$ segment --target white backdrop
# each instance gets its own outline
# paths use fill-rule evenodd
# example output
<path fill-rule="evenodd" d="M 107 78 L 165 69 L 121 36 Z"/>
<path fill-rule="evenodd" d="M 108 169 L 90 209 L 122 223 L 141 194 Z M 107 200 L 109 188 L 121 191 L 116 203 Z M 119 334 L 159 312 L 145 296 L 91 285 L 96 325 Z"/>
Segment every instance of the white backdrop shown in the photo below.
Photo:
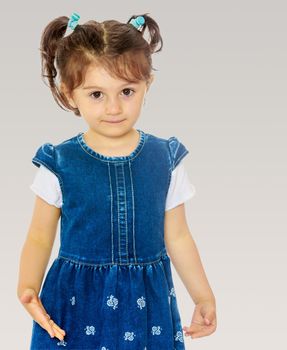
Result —
<path fill-rule="evenodd" d="M 218 326 L 216 332 L 207 337 L 194 339 L 185 338 L 186 350 L 286 349 L 286 248 L 287 238 L 286 211 L 287 199 L 286 132 L 287 54 L 286 1 L 243 0 L 239 1 L 143 1 L 68 2 L 51 0 L 45 3 L 40 1 L 7 2 L 1 12 L 1 148 L 1 299 L 1 349 L 28 349 L 31 333 L 32 320 L 18 300 L 16 295 L 20 254 L 30 222 L 35 196 L 29 188 L 36 170 L 31 160 L 37 147 L 44 142 L 57 143 L 87 128 L 82 119 L 60 109 L 40 77 L 40 60 L 39 43 L 42 30 L 49 21 L 61 15 L 70 16 L 73 11 L 81 14 L 81 21 L 115 19 L 125 23 L 131 15 L 148 12 L 159 24 L 164 43 L 163 51 L 153 56 L 153 66 L 158 69 L 137 127 L 162 137 L 177 136 L 191 152 L 184 160 L 190 179 L 197 191 L 196 196 L 186 203 L 186 212 L 211 286 L 216 297 Z M 183 284 L 173 268 L 174 281 L 183 325 L 189 325 L 194 305 Z M 58 234 L 50 261 L 56 256 L 59 245 Z"/>

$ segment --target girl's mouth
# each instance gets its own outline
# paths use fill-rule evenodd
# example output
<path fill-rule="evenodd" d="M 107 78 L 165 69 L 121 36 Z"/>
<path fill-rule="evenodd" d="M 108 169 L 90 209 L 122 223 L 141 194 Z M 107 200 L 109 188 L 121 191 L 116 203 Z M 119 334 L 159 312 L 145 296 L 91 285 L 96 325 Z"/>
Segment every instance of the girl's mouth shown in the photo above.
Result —
<path fill-rule="evenodd" d="M 121 120 L 110 120 L 112 121 L 105 120 L 105 122 L 112 123 L 119 123 L 125 120 L 123 119 Z"/>

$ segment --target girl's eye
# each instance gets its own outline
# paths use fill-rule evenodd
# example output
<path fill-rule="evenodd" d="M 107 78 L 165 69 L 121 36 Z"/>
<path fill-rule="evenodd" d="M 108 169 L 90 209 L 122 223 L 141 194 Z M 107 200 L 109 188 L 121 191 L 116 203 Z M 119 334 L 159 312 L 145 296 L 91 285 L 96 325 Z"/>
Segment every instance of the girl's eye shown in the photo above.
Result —
<path fill-rule="evenodd" d="M 136 92 L 134 90 L 129 88 L 125 88 L 125 89 L 122 90 L 125 91 L 129 91 Z M 128 96 L 130 95 L 125 95 Z"/>
<path fill-rule="evenodd" d="M 94 96 L 94 95 L 98 96 L 98 93 L 100 93 L 100 91 L 96 91 L 90 94 L 92 95 L 89 95 L 95 97 L 95 99 L 97 99 L 99 98 Z"/>
<path fill-rule="evenodd" d="M 96 91 L 94 92 L 93 92 L 89 95 L 91 96 L 95 99 L 99 99 L 99 94 L 101 94 L 101 91 Z M 122 90 L 125 91 L 132 91 L 133 93 L 136 91 L 130 88 L 126 88 L 124 89 Z M 128 94 L 124 93 L 125 96 L 130 96 L 133 94 Z"/>

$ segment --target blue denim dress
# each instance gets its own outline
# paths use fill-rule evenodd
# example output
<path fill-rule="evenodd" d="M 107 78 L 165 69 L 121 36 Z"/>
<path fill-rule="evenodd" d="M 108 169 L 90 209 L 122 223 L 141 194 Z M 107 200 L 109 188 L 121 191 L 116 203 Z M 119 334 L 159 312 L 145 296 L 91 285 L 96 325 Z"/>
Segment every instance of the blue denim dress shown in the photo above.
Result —
<path fill-rule="evenodd" d="M 50 316 L 66 333 L 63 341 L 52 337 L 34 319 L 30 346 L 30 350 L 58 349 L 62 347 L 66 349 L 77 350 L 87 349 L 92 350 L 178 350 L 185 349 L 182 327 L 171 271 L 170 259 L 165 248 L 164 229 L 165 204 L 172 170 L 189 151 L 175 136 L 164 139 L 138 129 L 139 141 L 133 152 L 126 156 L 108 156 L 98 153 L 88 146 L 83 137 L 83 132 L 56 145 L 47 142 L 40 146 L 31 161 L 38 167 L 42 164 L 58 177 L 63 197 L 60 222 L 60 246 L 58 255 L 47 272 L 39 295 L 44 306 Z"/>

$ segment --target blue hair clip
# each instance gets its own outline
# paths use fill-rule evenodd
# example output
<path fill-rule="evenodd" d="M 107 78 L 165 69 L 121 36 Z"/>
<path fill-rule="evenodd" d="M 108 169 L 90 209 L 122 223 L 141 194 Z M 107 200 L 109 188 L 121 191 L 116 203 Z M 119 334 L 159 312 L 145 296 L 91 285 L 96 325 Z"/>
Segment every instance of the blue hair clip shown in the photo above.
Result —
<path fill-rule="evenodd" d="M 79 18 L 80 20 L 80 15 L 75 12 L 71 15 L 71 16 L 68 23 L 68 27 L 72 29 L 73 31 L 75 28 L 78 24 Z"/>
<path fill-rule="evenodd" d="M 129 23 L 131 23 L 136 29 L 140 31 L 141 30 L 143 25 L 145 22 L 145 18 L 143 16 L 140 16 L 136 17 L 137 18 L 131 20 Z"/>
<path fill-rule="evenodd" d="M 69 19 L 65 34 L 64 33 L 64 37 L 65 37 L 71 34 L 75 28 L 78 24 L 79 18 L 80 20 L 80 15 L 74 12 Z"/>

